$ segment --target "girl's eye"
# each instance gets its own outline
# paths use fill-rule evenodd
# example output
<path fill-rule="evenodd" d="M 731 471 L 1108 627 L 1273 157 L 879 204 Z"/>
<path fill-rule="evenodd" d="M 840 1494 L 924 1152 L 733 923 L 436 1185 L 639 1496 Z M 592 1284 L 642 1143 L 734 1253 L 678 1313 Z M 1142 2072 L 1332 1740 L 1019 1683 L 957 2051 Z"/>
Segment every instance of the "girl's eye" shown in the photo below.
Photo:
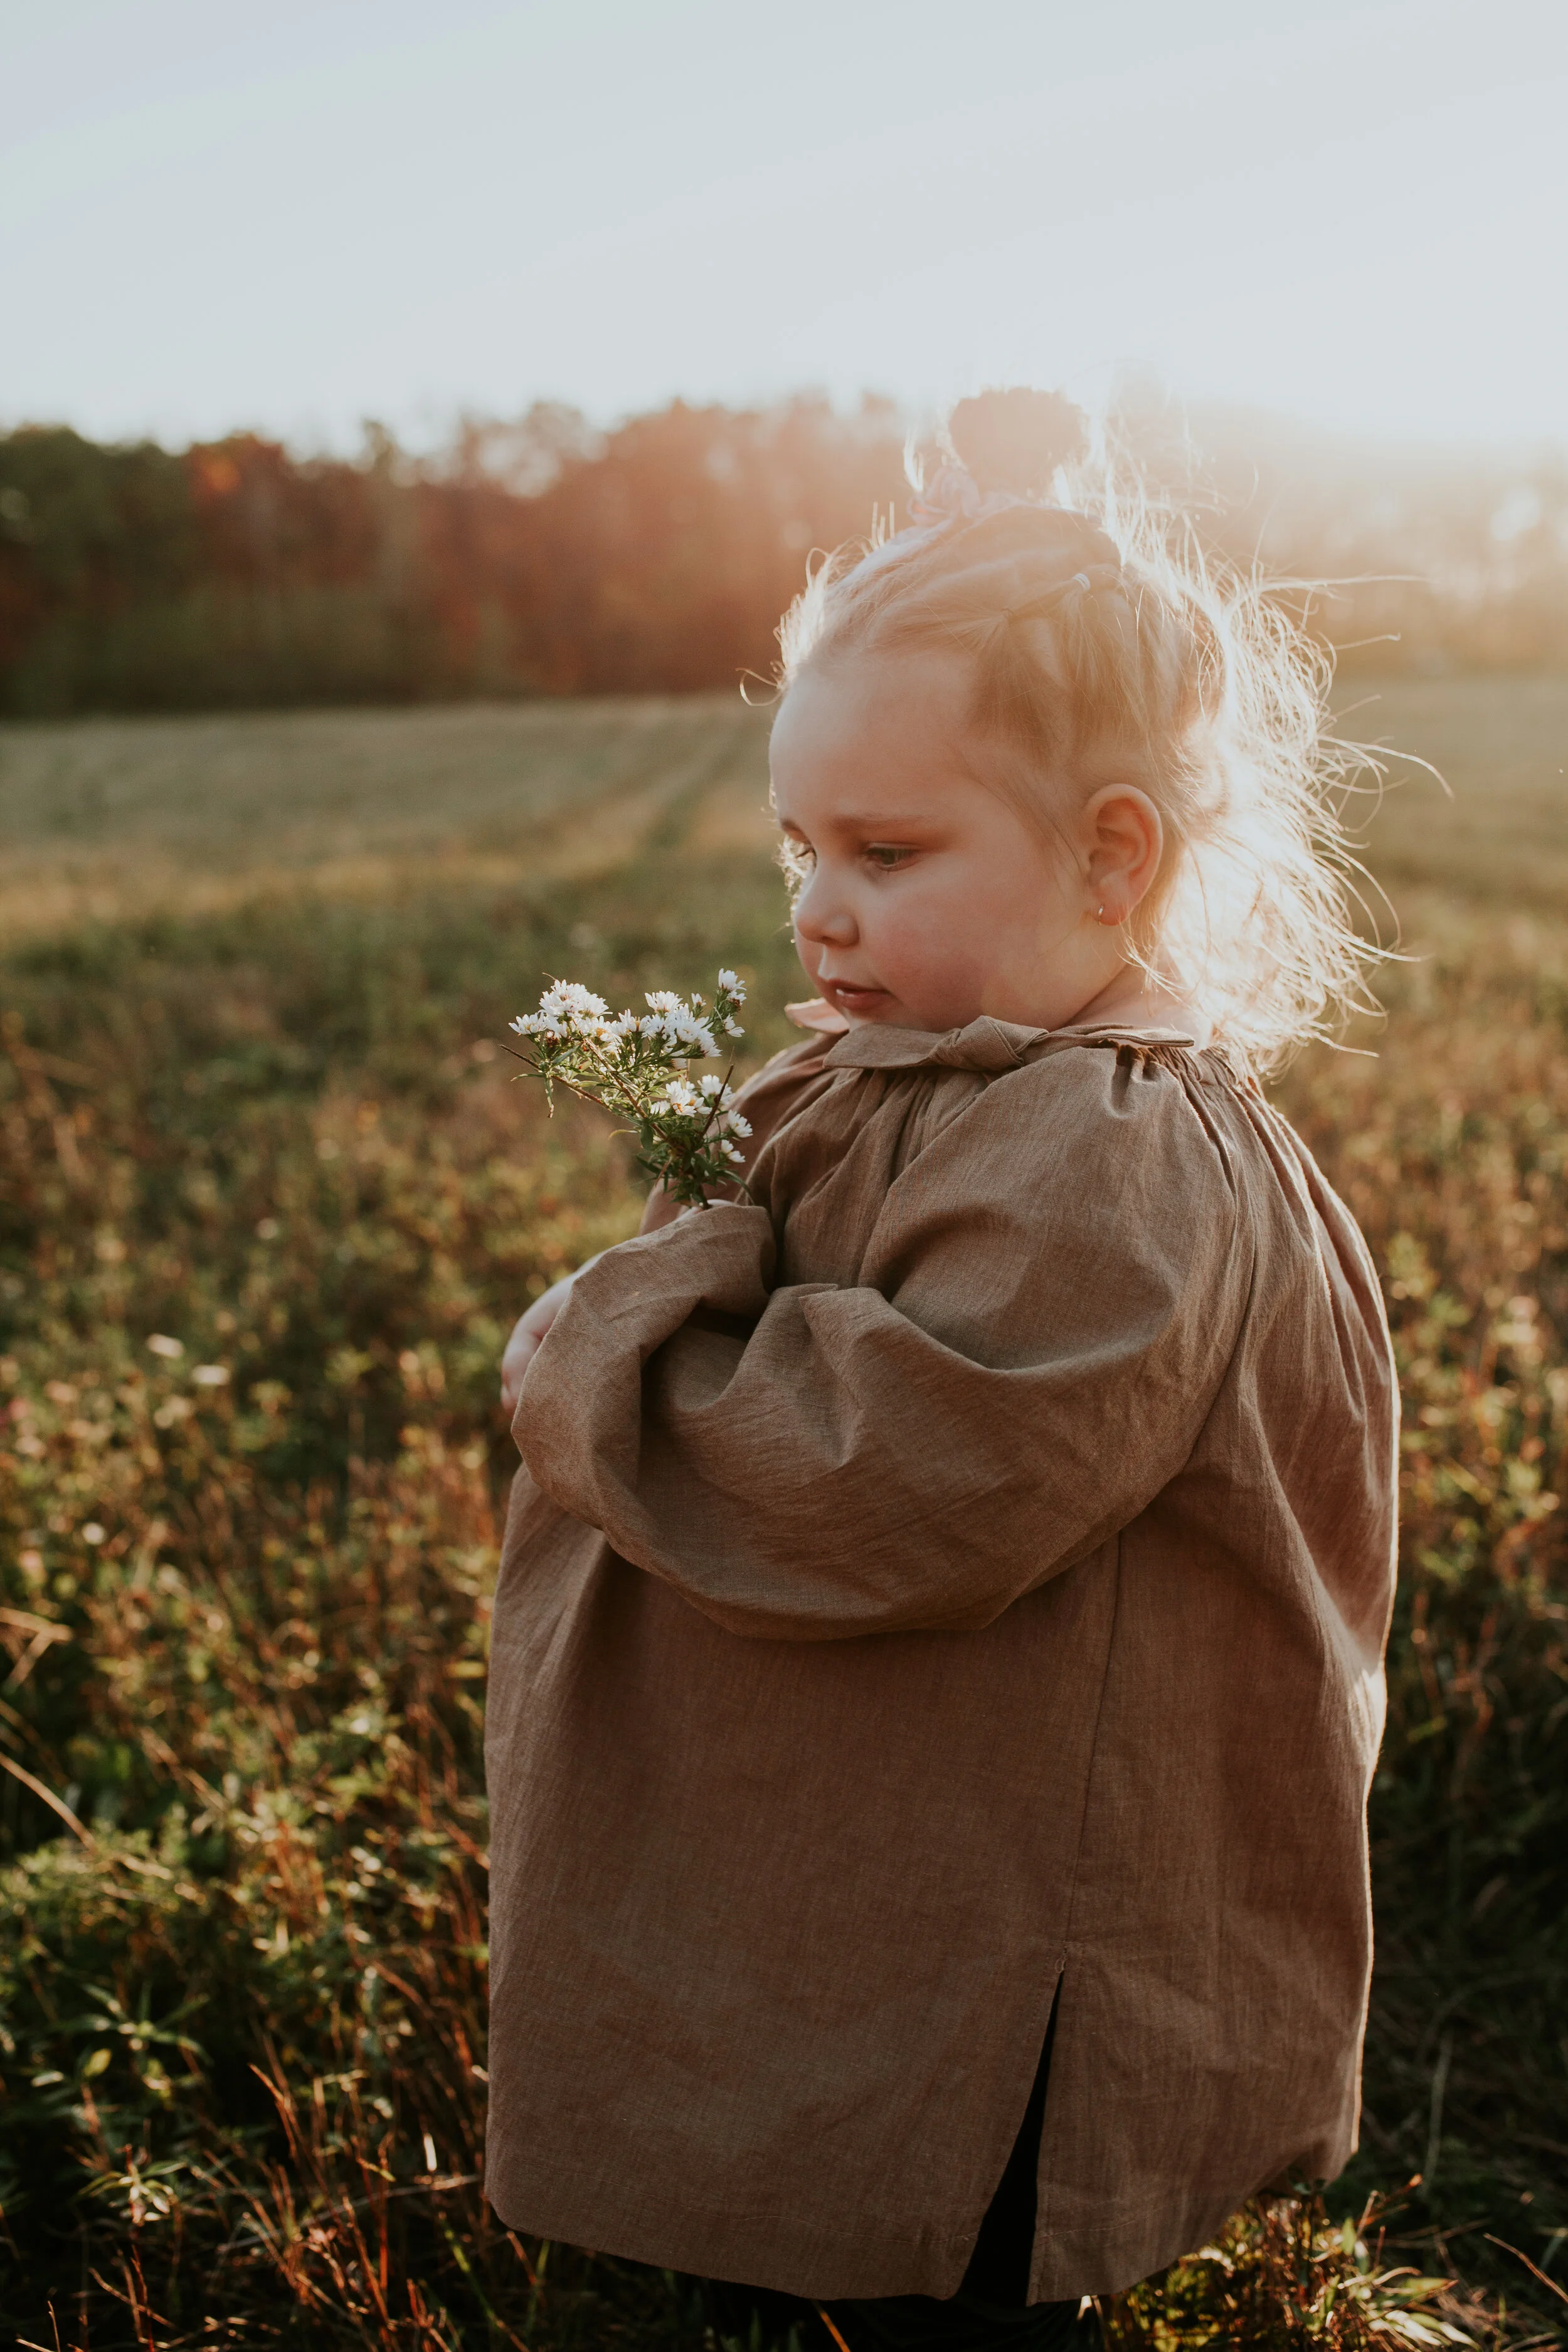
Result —
<path fill-rule="evenodd" d="M 893 870 L 908 861 L 914 854 L 911 848 L 893 845 L 873 844 L 867 845 L 864 855 L 879 869 L 886 871 Z"/>

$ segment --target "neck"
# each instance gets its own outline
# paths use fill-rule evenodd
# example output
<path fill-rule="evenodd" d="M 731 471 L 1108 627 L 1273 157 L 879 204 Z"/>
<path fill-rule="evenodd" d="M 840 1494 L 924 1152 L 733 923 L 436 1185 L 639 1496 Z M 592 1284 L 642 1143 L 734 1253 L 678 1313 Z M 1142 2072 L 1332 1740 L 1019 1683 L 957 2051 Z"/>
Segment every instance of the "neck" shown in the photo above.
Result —
<path fill-rule="evenodd" d="M 1200 1045 L 1206 1043 L 1212 1024 L 1194 1001 L 1152 978 L 1136 966 L 1125 963 L 1107 985 L 1099 991 L 1060 1026 L 1075 1027 L 1100 1021 L 1119 1026 L 1169 1028 L 1191 1036 Z"/>

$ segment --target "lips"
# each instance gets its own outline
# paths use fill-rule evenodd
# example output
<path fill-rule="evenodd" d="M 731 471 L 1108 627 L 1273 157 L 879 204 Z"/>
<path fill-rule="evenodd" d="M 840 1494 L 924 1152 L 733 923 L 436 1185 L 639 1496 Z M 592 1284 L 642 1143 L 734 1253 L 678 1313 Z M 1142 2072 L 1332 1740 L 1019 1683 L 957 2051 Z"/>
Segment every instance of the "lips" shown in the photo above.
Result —
<path fill-rule="evenodd" d="M 890 1002 L 889 992 L 882 988 L 822 980 L 819 975 L 818 985 L 823 995 L 841 1012 L 849 1016 L 868 1017 Z"/>

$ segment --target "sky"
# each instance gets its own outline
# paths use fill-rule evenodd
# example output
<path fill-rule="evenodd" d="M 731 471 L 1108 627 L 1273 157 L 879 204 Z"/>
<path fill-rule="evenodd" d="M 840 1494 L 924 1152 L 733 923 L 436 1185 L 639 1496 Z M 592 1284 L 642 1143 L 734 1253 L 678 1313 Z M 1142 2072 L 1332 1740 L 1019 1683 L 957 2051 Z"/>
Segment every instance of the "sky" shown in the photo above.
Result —
<path fill-rule="evenodd" d="M 570 401 L 601 422 L 674 398 L 756 403 L 810 387 L 847 402 L 869 387 L 922 413 L 991 382 L 1057 384 L 1092 403 L 1130 370 L 1161 377 L 1180 398 L 1257 405 L 1361 435 L 1428 442 L 1568 443 L 1568 7 L 1555 0 L 558 0 L 551 6 L 477 0 L 0 0 L 5 94 L 0 127 L 0 424 L 64 420 L 98 436 L 183 439 L 253 426 L 306 447 L 353 447 L 368 415 L 417 446 L 443 439 L 460 413 L 511 416 L 540 397 Z"/>

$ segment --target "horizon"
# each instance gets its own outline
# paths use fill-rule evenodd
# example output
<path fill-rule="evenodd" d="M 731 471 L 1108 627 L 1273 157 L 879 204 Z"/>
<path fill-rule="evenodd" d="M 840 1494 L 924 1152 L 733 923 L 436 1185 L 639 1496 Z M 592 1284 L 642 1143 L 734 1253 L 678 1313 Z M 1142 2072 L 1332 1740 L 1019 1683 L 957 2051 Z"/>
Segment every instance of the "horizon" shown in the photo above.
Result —
<path fill-rule="evenodd" d="M 0 204 L 10 233 L 12 337 L 0 373 L 0 421 L 68 424 L 96 439 L 181 442 L 254 429 L 297 450 L 347 453 L 373 416 L 414 451 L 439 446 L 465 415 L 505 419 L 553 397 L 603 425 L 668 404 L 768 406 L 808 388 L 845 408 L 869 386 L 920 418 L 986 382 L 1059 385 L 1093 408 L 1127 375 L 1160 380 L 1188 415 L 1241 411 L 1289 431 L 1411 453 L 1541 454 L 1568 438 L 1568 164 L 1557 129 L 1568 90 L 1568 17 L 1538 1 L 1326 0 L 1310 25 L 1207 0 L 1176 24 L 1152 0 L 1090 16 L 1033 0 L 986 0 L 956 39 L 933 0 L 865 0 L 850 13 L 803 0 L 789 18 L 683 0 L 652 16 L 625 0 L 585 0 L 574 13 L 457 0 L 448 8 L 280 0 L 258 45 L 253 21 L 159 0 L 130 18 L 106 0 L 69 0 L 11 34 L 14 81 L 29 103 L 0 136 Z"/>
<path fill-rule="evenodd" d="M 916 407 L 871 386 L 839 399 L 819 384 L 803 383 L 749 398 L 701 397 L 676 386 L 665 398 L 641 408 L 593 414 L 542 389 L 509 415 L 459 404 L 444 416 L 416 420 L 417 436 L 404 437 L 379 414 L 363 414 L 333 436 L 310 437 L 250 418 L 208 432 L 93 432 L 68 415 L 0 415 L 0 438 L 12 434 L 68 429 L 103 447 L 128 447 L 149 442 L 172 453 L 250 437 L 280 447 L 294 464 L 325 461 L 357 465 L 368 462 L 373 435 L 387 432 L 396 455 L 420 467 L 449 456 L 464 426 L 508 428 L 521 423 L 534 405 L 564 407 L 582 416 L 592 434 L 609 436 L 625 425 L 676 407 L 766 416 L 799 401 L 825 401 L 836 415 L 848 419 L 870 401 L 888 403 L 896 425 L 921 435 L 940 428 L 950 403 Z M 1191 436 L 1195 455 L 1203 461 L 1238 452 L 1254 454 L 1269 438 L 1350 463 L 1381 460 L 1408 470 L 1481 465 L 1513 470 L 1568 463 L 1568 420 L 1558 432 L 1483 436 L 1456 432 L 1416 435 L 1377 423 L 1361 425 L 1260 404 L 1184 399 L 1176 387 L 1161 382 L 1154 390 Z M 1104 411 L 1089 409 L 1091 423 Z M 1111 405 L 1121 386 L 1111 386 Z"/>

